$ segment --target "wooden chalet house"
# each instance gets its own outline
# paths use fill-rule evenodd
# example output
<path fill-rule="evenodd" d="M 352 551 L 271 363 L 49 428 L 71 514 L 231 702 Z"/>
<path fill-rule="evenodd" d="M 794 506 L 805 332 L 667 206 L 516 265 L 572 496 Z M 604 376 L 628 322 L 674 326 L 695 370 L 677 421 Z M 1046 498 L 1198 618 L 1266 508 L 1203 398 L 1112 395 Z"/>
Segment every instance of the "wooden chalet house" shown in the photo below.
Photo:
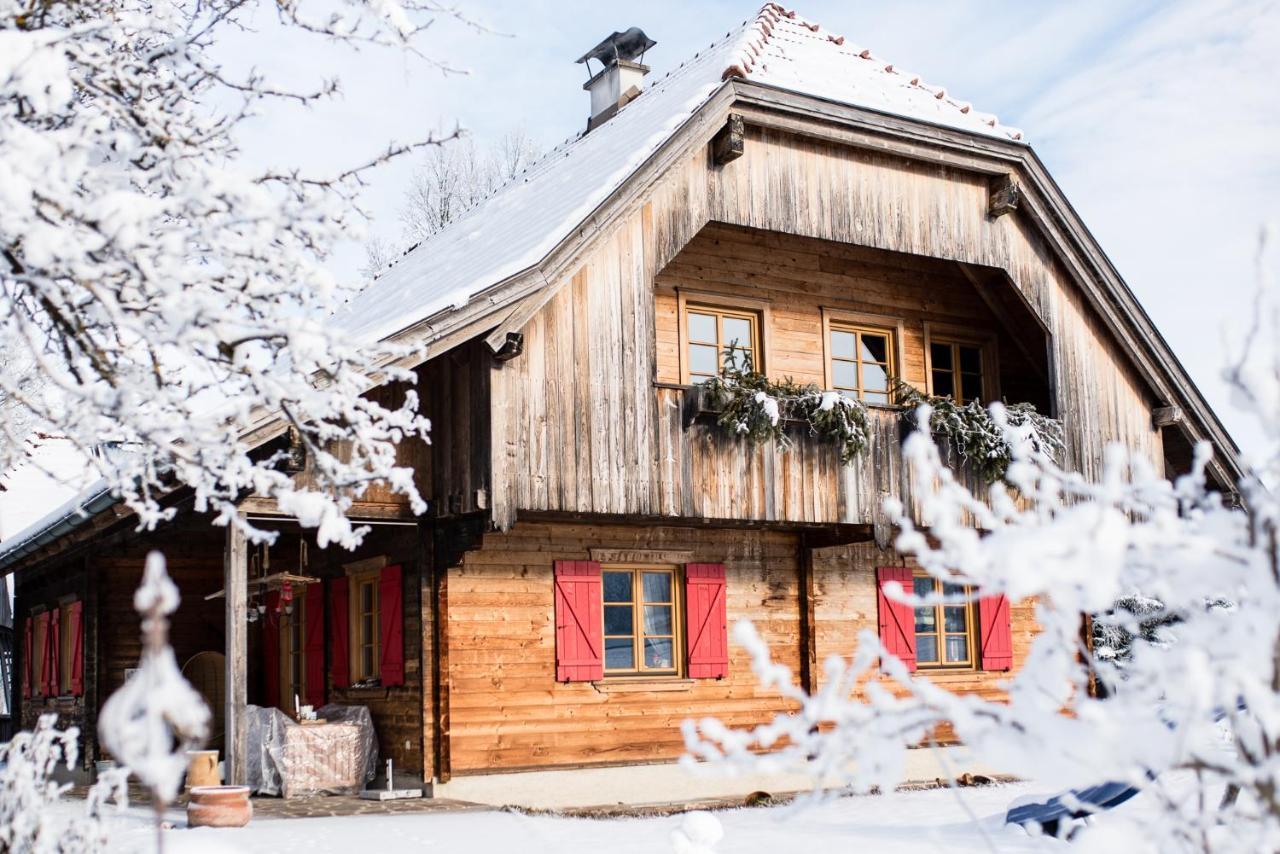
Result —
<path fill-rule="evenodd" d="M 1033 627 L 1029 606 L 998 601 L 945 612 L 899 613 L 877 590 L 887 579 L 915 583 L 910 563 L 892 550 L 882 500 L 912 497 L 900 450 L 905 426 L 888 393 L 890 376 L 956 399 L 1027 401 L 1065 425 L 1065 465 L 1094 474 L 1108 442 L 1126 443 L 1170 475 L 1188 470 L 1193 444 L 1204 439 L 1218 451 L 1211 474 L 1226 490 L 1237 474 L 1232 441 L 1021 133 L 794 13 L 772 4 L 659 80 L 646 77 L 643 33 L 617 34 L 589 55 L 590 126 L 448 228 L 408 253 L 359 296 L 342 322 L 359 335 L 429 343 L 418 386 L 434 427 L 431 446 L 404 444 L 431 509 L 418 518 L 391 492 L 368 491 L 352 511 L 373 528 L 357 552 L 319 548 L 267 500 L 246 496 L 242 512 L 282 532 L 266 559 L 271 568 L 321 580 L 298 588 L 286 615 L 247 582 L 266 569 L 262 554 L 177 501 L 177 519 L 147 535 L 102 491 L 0 545 L 0 571 L 16 572 L 17 700 L 24 726 L 48 708 L 93 732 L 97 709 L 135 663 L 139 647 L 129 602 L 147 550 L 161 548 L 185 597 L 173 634 L 180 662 L 225 653 L 225 697 L 217 722 L 232 781 L 244 778 L 244 704 L 292 706 L 292 698 L 369 706 L 383 755 L 454 797 L 520 802 L 528 790 L 589 803 L 686 795 L 671 764 L 682 752 L 681 720 L 710 715 L 737 726 L 764 721 L 783 705 L 757 686 L 745 654 L 727 641 L 728 625 L 749 618 L 807 688 L 819 685 L 826 656 L 851 652 L 858 631 L 877 628 L 915 659 L 918 674 L 958 691 L 990 694 L 1023 659 Z M 832 446 L 799 430 L 790 449 L 738 440 L 699 409 L 697 385 L 717 373 L 727 344 L 736 343 L 765 374 L 838 390 L 866 404 L 871 445 L 846 465 Z M 271 448 L 284 441 L 282 424 L 259 423 L 247 435 Z"/>

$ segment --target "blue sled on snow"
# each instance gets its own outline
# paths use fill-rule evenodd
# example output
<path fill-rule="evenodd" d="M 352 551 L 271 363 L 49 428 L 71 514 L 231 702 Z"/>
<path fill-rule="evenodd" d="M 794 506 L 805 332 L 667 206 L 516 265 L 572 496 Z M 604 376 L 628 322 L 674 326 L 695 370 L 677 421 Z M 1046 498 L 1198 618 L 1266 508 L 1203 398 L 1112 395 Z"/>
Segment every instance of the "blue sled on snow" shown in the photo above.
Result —
<path fill-rule="evenodd" d="M 1055 796 L 1046 801 L 1019 805 L 1009 810 L 1006 816 L 1006 824 L 1016 824 L 1025 827 L 1033 823 L 1039 826 L 1042 833 L 1056 837 L 1064 821 L 1085 818 L 1120 805 L 1137 795 L 1140 789 L 1130 784 L 1118 782 L 1108 782 Z"/>

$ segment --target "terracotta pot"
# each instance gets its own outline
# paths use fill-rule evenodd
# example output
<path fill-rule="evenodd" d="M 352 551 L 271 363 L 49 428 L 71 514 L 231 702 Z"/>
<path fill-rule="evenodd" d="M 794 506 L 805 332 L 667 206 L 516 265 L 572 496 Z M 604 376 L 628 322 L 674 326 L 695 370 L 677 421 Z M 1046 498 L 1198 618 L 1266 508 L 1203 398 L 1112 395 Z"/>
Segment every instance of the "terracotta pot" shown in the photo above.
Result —
<path fill-rule="evenodd" d="M 190 801 L 187 808 L 188 826 L 193 827 L 242 827 L 250 821 L 253 810 L 249 797 L 250 789 L 244 786 L 197 786 L 190 789 Z"/>

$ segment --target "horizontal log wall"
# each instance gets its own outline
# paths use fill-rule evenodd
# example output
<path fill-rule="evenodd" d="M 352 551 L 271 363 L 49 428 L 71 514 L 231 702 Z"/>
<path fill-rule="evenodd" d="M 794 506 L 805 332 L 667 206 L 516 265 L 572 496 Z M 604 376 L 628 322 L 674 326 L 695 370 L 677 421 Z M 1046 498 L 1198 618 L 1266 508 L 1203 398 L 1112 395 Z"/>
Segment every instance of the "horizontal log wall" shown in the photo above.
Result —
<path fill-rule="evenodd" d="M 1153 400 L 1084 298 L 1021 214 L 988 219 L 986 177 L 752 127 L 743 156 L 721 168 L 712 168 L 702 148 L 670 169 L 641 201 L 598 238 L 573 274 L 552 285 L 554 296 L 525 328 L 525 354 L 493 373 L 493 519 L 500 528 L 510 526 L 520 509 L 605 513 L 884 523 L 873 515 L 887 487 L 836 466 L 829 451 L 801 452 L 780 465 L 735 458 L 745 452 L 726 443 L 700 462 L 684 456 L 701 438 L 673 432 L 681 399 L 669 389 L 653 389 L 655 380 L 672 376 L 670 337 L 658 339 L 659 317 L 671 308 L 657 294 L 691 271 L 710 276 L 721 260 L 704 257 L 696 240 L 710 222 L 758 230 L 747 241 L 780 249 L 774 263 L 764 253 L 742 250 L 719 271 L 723 287 L 813 291 L 796 273 L 813 258 L 787 259 L 782 234 L 830 241 L 812 279 L 833 288 L 843 275 L 869 290 L 863 305 L 900 308 L 920 320 L 932 309 L 980 325 L 991 320 L 967 293 L 963 305 L 949 306 L 955 278 L 934 279 L 927 259 L 1001 269 L 1051 336 L 1051 403 L 1067 424 L 1067 466 L 1096 475 L 1106 443 L 1121 441 L 1160 464 L 1161 440 L 1149 421 Z M 690 469 L 739 473 L 758 465 L 764 479 L 784 478 L 794 486 L 724 492 L 700 482 Z M 862 276 L 858 266 L 872 263 L 856 246 L 915 255 L 926 286 L 886 269 Z M 784 371 L 806 376 L 823 344 L 817 335 L 807 356 L 798 345 L 779 355 Z M 905 365 L 909 376 L 923 367 L 913 355 Z M 782 490 L 787 499 L 768 505 L 767 496 Z"/>

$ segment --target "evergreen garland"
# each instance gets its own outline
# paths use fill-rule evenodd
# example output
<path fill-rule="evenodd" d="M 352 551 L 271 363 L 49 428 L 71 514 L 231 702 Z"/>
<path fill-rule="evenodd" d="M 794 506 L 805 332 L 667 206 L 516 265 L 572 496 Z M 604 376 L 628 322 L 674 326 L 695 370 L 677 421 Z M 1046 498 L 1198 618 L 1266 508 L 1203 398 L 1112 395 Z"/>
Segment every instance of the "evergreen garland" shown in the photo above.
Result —
<path fill-rule="evenodd" d="M 793 444 L 785 429 L 785 422 L 794 421 L 806 423 L 811 433 L 838 446 L 841 464 L 848 464 L 868 448 L 870 436 L 866 410 L 862 403 L 833 391 L 823 391 L 815 384 L 798 384 L 790 379 L 774 382 L 754 370 L 748 360 L 741 366 L 727 352 L 722 375 L 706 381 L 701 387 L 710 408 L 718 411 L 717 424 L 733 435 L 756 444 L 773 441 L 784 451 Z"/>
<path fill-rule="evenodd" d="M 945 437 L 966 463 L 974 466 L 988 483 L 1003 479 L 1012 460 L 1012 450 L 1000 426 L 995 422 L 986 406 L 976 400 L 960 406 L 950 397 L 927 395 L 901 380 L 894 380 L 895 396 L 898 403 L 904 407 L 904 417 L 914 422 L 915 412 L 920 405 L 927 404 L 931 407 L 930 428 L 933 435 Z M 1031 403 L 1004 404 L 1007 425 L 1025 429 L 1033 449 L 1059 461 L 1064 448 L 1062 422 L 1039 413 Z"/>

